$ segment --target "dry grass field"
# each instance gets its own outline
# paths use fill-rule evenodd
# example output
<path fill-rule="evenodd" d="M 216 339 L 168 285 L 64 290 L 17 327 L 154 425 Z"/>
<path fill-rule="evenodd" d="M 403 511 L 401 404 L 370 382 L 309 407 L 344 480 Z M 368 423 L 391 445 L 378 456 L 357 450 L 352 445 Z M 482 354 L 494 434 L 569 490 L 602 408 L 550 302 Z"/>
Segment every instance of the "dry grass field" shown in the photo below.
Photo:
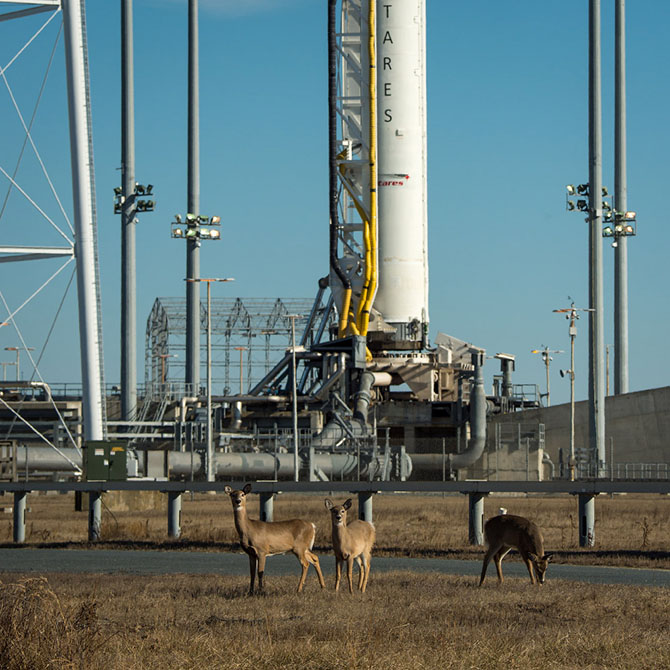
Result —
<path fill-rule="evenodd" d="M 577 499 L 571 496 L 539 497 L 489 496 L 485 502 L 485 517 L 496 514 L 499 507 L 504 506 L 509 512 L 531 518 L 543 529 L 547 551 L 555 552 L 558 562 L 589 563 L 670 568 L 670 496 L 601 496 L 596 499 L 596 546 L 592 549 L 580 549 L 578 545 L 578 520 Z M 465 495 L 407 495 L 376 495 L 373 504 L 374 521 L 377 532 L 375 555 L 433 556 L 456 558 L 481 558 L 483 549 L 468 544 L 468 501 Z M 157 494 L 157 508 L 144 511 L 116 511 L 110 498 L 103 506 L 103 546 L 231 550 L 238 545 L 229 498 L 226 494 L 183 496 L 182 537 L 179 541 L 167 541 L 167 505 L 164 494 Z M 87 505 L 82 512 L 75 512 L 72 495 L 31 495 L 27 499 L 26 544 L 85 544 L 87 539 Z M 275 520 L 299 517 L 313 521 L 317 524 L 316 551 L 330 551 L 330 522 L 323 495 L 281 495 L 274 501 Z M 12 544 L 12 515 L 0 515 L 0 543 Z M 250 516 L 258 518 L 258 503 L 253 495 L 249 505 Z M 12 498 L 7 495 L 5 505 L 11 505 Z M 336 500 L 345 496 L 329 496 Z"/>
<path fill-rule="evenodd" d="M 442 556 L 482 559 L 483 549 L 468 545 L 466 496 L 385 495 L 374 498 L 374 515 L 378 538 L 367 594 L 333 593 L 331 578 L 322 592 L 312 573 L 302 594 L 295 594 L 296 576 L 272 576 L 263 595 L 247 597 L 248 578 L 223 575 L 198 576 L 184 575 L 158 576 L 45 574 L 41 576 L 0 573 L 0 669 L 5 670 L 116 670 L 305 669 L 398 670 L 402 668 L 453 670 L 667 669 L 670 665 L 670 594 L 667 589 L 577 584 L 552 578 L 542 587 L 532 587 L 526 578 L 508 578 L 501 587 L 492 576 L 478 589 L 477 580 L 434 573 L 375 572 L 375 555 Z M 500 508 L 532 518 L 544 529 L 547 550 L 557 552 L 557 561 L 670 567 L 668 497 L 632 496 L 600 497 L 596 503 L 596 548 L 580 551 L 577 536 L 577 500 L 567 497 L 504 497 L 486 499 L 487 518 Z M 238 547 L 228 496 L 183 496 L 182 540 L 167 542 L 165 500 L 149 512 L 116 511 L 110 497 L 103 509 L 103 540 L 98 546 L 231 550 Z M 72 495 L 32 495 L 28 497 L 27 545 L 87 546 L 87 511 L 75 512 Z M 318 523 L 317 552 L 330 552 L 329 519 L 321 495 L 285 495 L 275 500 L 275 519 L 302 517 Z M 11 513 L 0 519 L 0 541 L 11 544 Z M 257 517 L 257 502 L 252 499 L 249 512 Z"/>
<path fill-rule="evenodd" d="M 554 580 L 535 588 L 524 579 L 508 579 L 500 588 L 494 580 L 477 589 L 473 579 L 433 574 L 373 573 L 367 594 L 319 590 L 315 579 L 308 580 L 304 594 L 295 594 L 295 577 L 273 577 L 265 596 L 246 597 L 246 577 L 203 576 L 138 577 L 134 576 L 48 575 L 38 578 L 6 576 L 0 586 L 0 666 L 5 670 L 86 670 L 90 669 L 129 670 L 247 669 L 252 670 L 406 669 L 551 670 L 582 668 L 616 670 L 670 668 L 670 647 L 666 633 L 670 627 L 668 589 L 575 584 Z"/>

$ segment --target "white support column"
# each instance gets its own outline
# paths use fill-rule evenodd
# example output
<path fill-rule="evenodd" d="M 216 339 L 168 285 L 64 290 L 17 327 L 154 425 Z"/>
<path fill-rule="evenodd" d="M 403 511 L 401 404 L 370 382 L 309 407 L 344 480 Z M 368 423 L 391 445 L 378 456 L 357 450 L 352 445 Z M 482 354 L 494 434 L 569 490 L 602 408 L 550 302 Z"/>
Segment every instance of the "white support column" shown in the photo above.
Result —
<path fill-rule="evenodd" d="M 103 379 L 102 340 L 96 230 L 96 216 L 91 123 L 86 41 L 84 0 L 62 0 L 67 78 L 73 191 L 73 209 L 76 241 L 75 246 L 79 308 L 80 342 L 83 390 L 84 436 L 85 440 L 102 440 L 105 436 L 105 413 Z"/>

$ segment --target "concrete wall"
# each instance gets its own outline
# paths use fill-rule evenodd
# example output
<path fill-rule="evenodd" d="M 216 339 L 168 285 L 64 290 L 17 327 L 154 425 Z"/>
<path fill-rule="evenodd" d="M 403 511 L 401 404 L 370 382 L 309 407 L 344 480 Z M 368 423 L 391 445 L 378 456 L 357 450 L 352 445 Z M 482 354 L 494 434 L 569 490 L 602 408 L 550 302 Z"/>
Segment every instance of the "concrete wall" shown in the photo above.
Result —
<path fill-rule="evenodd" d="M 613 463 L 670 463 L 670 386 L 637 392 L 606 397 L 605 408 L 607 460 L 610 461 L 610 437 L 613 444 Z M 489 422 L 489 432 L 492 433 L 494 423 L 543 423 L 545 427 L 545 450 L 553 461 L 557 463 L 559 448 L 563 448 L 565 454 L 569 453 L 570 429 L 570 403 L 531 410 L 493 417 Z M 588 447 L 588 401 L 575 402 L 575 448 Z"/>

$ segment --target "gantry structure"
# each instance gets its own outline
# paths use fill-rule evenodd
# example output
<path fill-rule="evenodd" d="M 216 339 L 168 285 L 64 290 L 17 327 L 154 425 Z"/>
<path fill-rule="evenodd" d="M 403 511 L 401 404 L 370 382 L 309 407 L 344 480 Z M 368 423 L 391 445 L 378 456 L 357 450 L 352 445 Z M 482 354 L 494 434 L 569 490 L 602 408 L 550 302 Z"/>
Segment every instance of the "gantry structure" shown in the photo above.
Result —
<path fill-rule="evenodd" d="M 292 346 L 294 319 L 296 345 L 309 346 L 315 341 L 328 305 L 321 307 L 321 313 L 314 316 L 314 300 L 309 298 L 218 298 L 211 298 L 211 360 L 212 380 L 215 394 L 229 395 L 248 392 Z M 170 388 L 179 387 L 187 395 L 198 394 L 199 389 L 183 389 L 186 348 L 186 298 L 157 297 L 147 321 L 145 352 L 145 384 L 147 389 L 160 389 L 163 384 Z M 203 343 L 202 352 L 206 351 L 204 344 L 207 337 L 207 301 L 201 301 L 199 308 L 200 336 Z M 202 380 L 206 377 L 207 356 L 201 357 Z M 326 313 L 326 323 L 335 318 Z"/>

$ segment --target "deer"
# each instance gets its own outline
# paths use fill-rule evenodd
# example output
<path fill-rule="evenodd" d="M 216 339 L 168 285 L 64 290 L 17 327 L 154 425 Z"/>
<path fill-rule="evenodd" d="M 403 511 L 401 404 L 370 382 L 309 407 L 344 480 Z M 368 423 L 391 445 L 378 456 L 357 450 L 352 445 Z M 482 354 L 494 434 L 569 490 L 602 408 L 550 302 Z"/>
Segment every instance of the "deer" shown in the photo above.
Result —
<path fill-rule="evenodd" d="M 297 557 L 302 567 L 302 571 L 297 590 L 302 591 L 310 564 L 315 567 L 321 588 L 326 588 L 318 556 L 312 552 L 316 531 L 315 524 L 299 519 L 295 519 L 272 522 L 265 522 L 248 518 L 246 507 L 246 499 L 252 489 L 251 484 L 246 484 L 242 490 L 234 490 L 229 486 L 224 487 L 224 492 L 230 496 L 233 508 L 235 526 L 240 538 L 242 549 L 249 555 L 250 571 L 250 580 L 249 595 L 253 595 L 256 571 L 258 571 L 258 590 L 262 593 L 266 558 L 269 556 L 291 552 Z"/>
<path fill-rule="evenodd" d="M 348 499 L 341 505 L 334 504 L 330 499 L 326 498 L 325 505 L 331 515 L 333 547 L 336 559 L 336 570 L 335 591 L 339 591 L 342 565 L 346 560 L 349 592 L 353 594 L 353 563 L 355 559 L 359 567 L 358 589 L 363 593 L 365 592 L 370 572 L 371 551 L 375 541 L 375 528 L 369 521 L 355 520 L 347 524 L 347 512 L 352 504 L 352 500 Z"/>
<path fill-rule="evenodd" d="M 503 582 L 501 563 L 506 554 L 513 548 L 518 550 L 527 567 L 532 585 L 536 583 L 535 575 L 539 584 L 543 584 L 545 580 L 545 574 L 552 554 L 544 554 L 542 533 L 539 528 L 534 522 L 523 517 L 509 514 L 503 514 L 491 518 L 485 523 L 484 532 L 488 547 L 484 559 L 479 586 L 484 582 L 489 561 L 493 558 L 496 567 L 499 583 Z"/>

